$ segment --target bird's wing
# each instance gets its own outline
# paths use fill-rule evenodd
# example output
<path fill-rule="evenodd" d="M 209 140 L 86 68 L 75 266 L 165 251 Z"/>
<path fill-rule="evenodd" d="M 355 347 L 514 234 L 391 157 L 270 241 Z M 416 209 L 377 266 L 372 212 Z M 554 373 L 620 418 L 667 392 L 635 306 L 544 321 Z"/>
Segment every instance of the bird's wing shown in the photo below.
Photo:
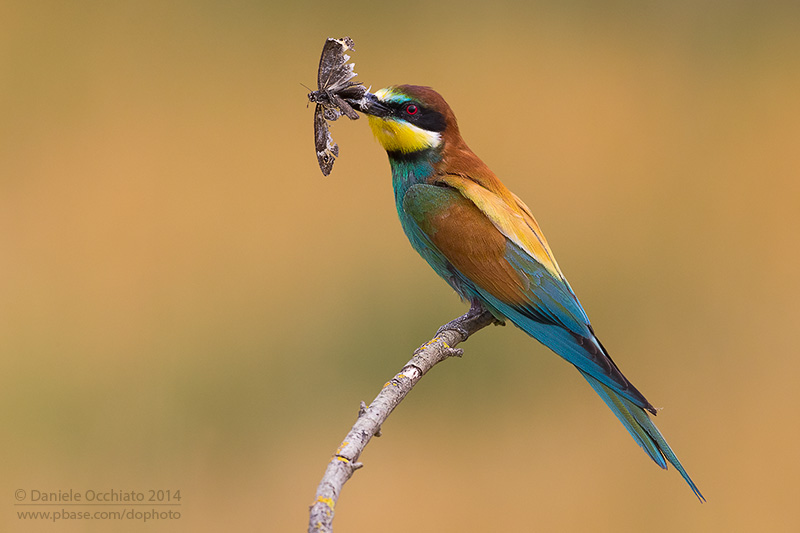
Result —
<path fill-rule="evenodd" d="M 447 259 L 460 283 L 468 286 L 492 308 L 586 373 L 619 392 L 641 407 L 655 410 L 621 373 L 594 335 L 585 312 L 561 273 L 549 247 L 529 211 L 521 202 L 512 206 L 497 194 L 466 178 L 448 175 L 436 178 L 436 184 L 423 184 L 411 186 L 404 197 L 403 209 L 419 228 L 427 241 Z"/>
<path fill-rule="evenodd" d="M 514 267 L 515 271 L 533 283 L 528 284 L 524 295 L 535 302 L 540 311 L 546 311 L 545 315 L 552 315 L 557 323 L 577 334 L 584 335 L 589 324 L 587 316 L 561 271 L 549 246 L 541 230 L 527 206 L 515 195 L 509 191 L 509 195 L 516 203 L 511 205 L 501 196 L 470 179 L 453 174 L 437 178 L 437 182 L 453 188 L 478 208 L 481 213 L 507 241 L 503 259 Z"/>
<path fill-rule="evenodd" d="M 555 277 L 564 279 L 558 266 L 543 234 L 527 206 L 515 195 L 509 191 L 509 195 L 516 201 L 516 205 L 511 205 L 500 195 L 471 179 L 456 175 L 447 175 L 436 178 L 436 182 L 458 190 L 463 196 L 473 202 L 507 238 L 524 250 L 535 259 Z"/>

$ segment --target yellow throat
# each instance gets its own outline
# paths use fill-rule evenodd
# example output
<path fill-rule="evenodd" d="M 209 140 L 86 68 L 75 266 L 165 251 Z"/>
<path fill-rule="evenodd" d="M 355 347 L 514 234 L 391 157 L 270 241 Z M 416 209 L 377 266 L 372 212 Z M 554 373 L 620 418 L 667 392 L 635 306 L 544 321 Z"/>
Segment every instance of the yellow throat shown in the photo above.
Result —
<path fill-rule="evenodd" d="M 437 132 L 427 131 L 400 118 L 392 117 L 378 117 L 368 116 L 370 126 L 376 138 L 387 152 L 394 152 L 409 153 L 423 150 L 438 146 L 441 142 L 441 134 Z M 396 94 L 389 87 L 376 91 L 375 96 L 382 101 L 390 101 Z"/>

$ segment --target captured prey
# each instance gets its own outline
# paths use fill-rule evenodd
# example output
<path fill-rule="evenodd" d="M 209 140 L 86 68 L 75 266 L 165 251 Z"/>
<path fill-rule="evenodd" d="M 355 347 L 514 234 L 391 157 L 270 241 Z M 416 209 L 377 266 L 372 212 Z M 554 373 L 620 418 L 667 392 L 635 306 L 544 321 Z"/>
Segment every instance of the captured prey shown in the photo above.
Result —
<path fill-rule="evenodd" d="M 361 100 L 368 90 L 359 82 L 350 81 L 356 76 L 353 63 L 348 63 L 350 57 L 344 52 L 355 49 L 352 38 L 346 37 L 340 39 L 328 38 L 323 48 L 318 70 L 318 89 L 308 94 L 309 101 L 316 103 L 314 115 L 315 147 L 320 168 L 324 176 L 330 175 L 335 158 L 339 152 L 338 146 L 333 140 L 329 130 L 328 121 L 336 121 L 342 114 L 353 120 L 360 118 L 349 102 Z"/>

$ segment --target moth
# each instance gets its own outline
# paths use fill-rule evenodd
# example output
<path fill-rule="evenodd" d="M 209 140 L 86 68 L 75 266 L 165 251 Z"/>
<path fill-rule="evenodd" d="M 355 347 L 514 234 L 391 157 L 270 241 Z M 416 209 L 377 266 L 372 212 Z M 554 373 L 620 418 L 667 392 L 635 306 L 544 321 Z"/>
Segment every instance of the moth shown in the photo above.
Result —
<path fill-rule="evenodd" d="M 323 48 L 318 70 L 318 89 L 308 94 L 309 101 L 316 104 L 314 115 L 315 147 L 320 168 L 324 176 L 330 175 L 335 158 L 339 155 L 338 145 L 332 140 L 327 121 L 336 121 L 342 114 L 355 121 L 359 116 L 347 100 L 355 101 L 361 99 L 368 91 L 361 83 L 351 81 L 356 75 L 353 64 L 348 62 L 350 58 L 345 52 L 354 49 L 354 43 L 351 38 L 345 37 L 340 39 L 328 38 Z"/>

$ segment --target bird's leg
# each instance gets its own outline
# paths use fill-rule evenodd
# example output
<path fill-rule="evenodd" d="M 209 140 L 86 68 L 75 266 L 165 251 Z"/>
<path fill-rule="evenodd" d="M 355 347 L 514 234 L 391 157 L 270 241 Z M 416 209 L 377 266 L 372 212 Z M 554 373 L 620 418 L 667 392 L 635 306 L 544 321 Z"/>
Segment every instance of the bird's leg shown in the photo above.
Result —
<path fill-rule="evenodd" d="M 443 331 L 450 330 L 456 331 L 462 335 L 463 339 L 468 338 L 470 334 L 465 327 L 466 323 L 475 319 L 488 311 L 478 299 L 472 299 L 470 309 L 463 315 L 449 322 L 438 329 L 436 336 L 440 335 Z"/>

